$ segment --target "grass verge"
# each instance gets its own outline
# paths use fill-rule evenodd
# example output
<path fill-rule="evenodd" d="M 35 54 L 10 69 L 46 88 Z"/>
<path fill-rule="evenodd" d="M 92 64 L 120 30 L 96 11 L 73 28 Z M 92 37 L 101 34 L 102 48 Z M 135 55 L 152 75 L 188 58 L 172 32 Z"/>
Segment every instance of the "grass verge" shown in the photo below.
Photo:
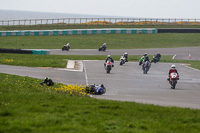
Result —
<path fill-rule="evenodd" d="M 38 67 L 56 67 L 65 68 L 67 63 L 67 60 L 105 60 L 107 56 L 108 55 L 47 55 L 37 55 L 25 54 L 27 55 L 21 54 L 4 54 L 0 53 L 0 64 L 12 65 L 19 66 Z M 200 70 L 200 61 L 198 60 L 173 60 L 171 55 L 162 55 L 161 61 L 159 62 L 172 63 L 180 63 L 191 64 L 190 66 L 192 67 Z M 129 55 L 129 61 L 139 61 L 140 55 Z M 118 61 L 119 60 L 121 55 L 112 55 L 113 59 L 116 61 Z M 149 55 L 150 59 L 152 59 L 152 55 Z"/>
<path fill-rule="evenodd" d="M 0 42 L 0 44 L 1 48 L 30 49 L 60 49 L 64 46 L 63 45 L 69 42 L 71 44 L 71 48 L 74 49 L 98 49 L 105 41 L 107 44 L 107 48 L 110 49 L 131 49 L 152 48 L 165 48 L 186 47 L 195 47 L 200 46 L 199 39 L 200 41 L 200 34 L 198 33 L 163 33 L 161 34 L 113 34 L 91 35 L 78 35 L 56 36 L 13 36 L 1 37 Z"/>
<path fill-rule="evenodd" d="M 64 93 L 59 93 L 54 90 L 56 86 L 49 90 L 44 87 L 47 87 L 38 85 L 39 80 L 27 77 L 13 76 L 15 75 L 0 74 L 0 79 L 4 82 L 0 82 L 0 132 L 44 132 L 42 133 L 49 132 L 67 132 L 71 133 L 78 132 L 94 132 L 99 133 L 120 132 L 133 133 L 131 132 L 150 133 L 160 132 L 171 133 L 195 133 L 200 132 L 200 110 L 186 108 L 170 107 L 164 107 L 152 105 L 139 104 L 134 102 L 124 102 L 94 99 L 89 97 L 71 95 Z"/>

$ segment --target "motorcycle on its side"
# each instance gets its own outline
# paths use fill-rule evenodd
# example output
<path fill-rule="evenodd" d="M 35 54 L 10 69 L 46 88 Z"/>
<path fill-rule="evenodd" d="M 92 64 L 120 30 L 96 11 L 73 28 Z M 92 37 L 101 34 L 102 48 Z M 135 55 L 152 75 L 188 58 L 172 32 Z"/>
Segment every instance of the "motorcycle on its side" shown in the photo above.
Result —
<path fill-rule="evenodd" d="M 95 85 L 90 85 L 86 86 L 86 93 L 97 95 L 102 95 L 106 93 L 106 89 L 103 84 L 96 85 L 94 84 Z"/>
<path fill-rule="evenodd" d="M 69 51 L 70 47 L 71 46 L 68 46 L 64 45 L 62 49 L 62 51 L 67 50 L 65 51 Z"/>
<path fill-rule="evenodd" d="M 121 56 L 120 59 L 120 65 L 121 65 L 125 64 L 126 60 L 127 59 L 123 56 Z"/>
<path fill-rule="evenodd" d="M 113 64 L 109 59 L 104 65 L 106 72 L 106 73 L 110 73 L 111 70 L 114 65 Z"/>
<path fill-rule="evenodd" d="M 172 72 L 174 73 L 171 73 L 169 78 L 169 82 L 171 86 L 171 89 L 175 89 L 177 82 L 177 80 L 179 80 L 178 74 L 176 72 Z"/>
<path fill-rule="evenodd" d="M 151 66 L 151 63 L 148 61 L 144 62 L 143 60 L 142 65 L 142 69 L 144 74 L 147 74 Z"/>

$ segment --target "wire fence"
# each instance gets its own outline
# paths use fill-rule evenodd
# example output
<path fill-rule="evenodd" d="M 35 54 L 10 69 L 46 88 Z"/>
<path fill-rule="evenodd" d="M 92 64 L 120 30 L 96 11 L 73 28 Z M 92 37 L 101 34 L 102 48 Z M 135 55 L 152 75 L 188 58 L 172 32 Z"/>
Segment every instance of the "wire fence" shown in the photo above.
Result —
<path fill-rule="evenodd" d="M 1 20 L 0 22 L 0 26 L 6 26 L 25 25 L 48 25 L 59 24 L 74 25 L 78 24 L 85 25 L 200 25 L 200 19 L 177 19 L 171 18 L 167 19 L 157 18 L 134 18 L 62 18 L 58 19 L 36 19 L 18 20 Z"/>

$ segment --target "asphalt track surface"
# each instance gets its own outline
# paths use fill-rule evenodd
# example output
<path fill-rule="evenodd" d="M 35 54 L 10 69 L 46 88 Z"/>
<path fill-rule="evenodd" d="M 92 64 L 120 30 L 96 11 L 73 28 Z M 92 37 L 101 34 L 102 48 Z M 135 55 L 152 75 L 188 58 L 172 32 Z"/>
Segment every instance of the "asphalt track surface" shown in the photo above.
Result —
<path fill-rule="evenodd" d="M 168 71 L 172 63 L 159 63 L 153 64 L 148 74 L 143 74 L 141 67 L 138 64 L 138 62 L 128 62 L 124 65 L 120 66 L 118 61 L 115 61 L 115 67 L 112 69 L 110 74 L 107 74 L 103 66 L 104 61 L 83 61 L 84 70 L 83 72 L 71 71 L 66 70 L 68 69 L 46 68 L 22 67 L 16 66 L 4 65 L 0 65 L 0 73 L 5 73 L 23 76 L 27 76 L 35 78 L 42 79 L 46 76 L 51 77 L 53 80 L 55 82 L 67 84 L 74 84 L 78 83 L 83 85 L 87 83 L 92 84 L 98 84 L 103 83 L 107 90 L 105 95 L 92 96 L 97 98 L 104 99 L 124 101 L 135 101 L 135 102 L 159 105 L 164 106 L 175 106 L 182 107 L 195 108 L 200 109 L 200 70 L 193 69 L 181 64 L 176 64 L 178 70 L 180 75 L 180 80 L 179 80 L 175 90 L 170 88 L 170 86 L 167 80 Z M 147 50 L 141 49 L 141 51 L 135 50 L 109 50 L 106 52 L 100 52 L 92 50 L 77 50 L 79 55 L 83 55 L 83 51 L 87 51 L 89 54 L 97 53 L 106 54 L 110 52 L 110 51 L 115 52 L 111 55 L 117 55 L 122 54 L 126 51 L 129 55 L 134 54 L 142 54 L 146 52 L 150 54 L 156 53 L 158 51 L 163 54 L 174 55 L 179 56 L 184 59 L 186 59 L 181 56 L 188 54 L 189 51 L 193 59 L 199 59 L 199 47 L 194 48 L 186 48 L 164 49 L 149 49 Z M 76 50 L 64 51 L 58 50 L 54 51 L 60 53 L 67 54 L 71 53 Z M 53 49 L 50 53 L 55 54 Z M 184 50 L 187 52 L 185 54 Z"/>
<path fill-rule="evenodd" d="M 61 51 L 61 49 L 47 49 L 50 50 L 50 55 L 121 55 L 125 53 L 126 52 L 130 55 L 144 55 L 142 54 L 147 53 L 150 55 L 156 54 L 156 53 L 160 52 L 162 56 L 163 55 L 177 55 L 173 58 L 176 59 L 189 59 L 189 53 L 191 56 L 191 60 L 200 60 L 200 47 L 184 47 L 180 48 L 162 48 L 144 49 L 108 49 L 104 52 L 100 52 L 96 49 L 71 49 L 68 51 Z"/>

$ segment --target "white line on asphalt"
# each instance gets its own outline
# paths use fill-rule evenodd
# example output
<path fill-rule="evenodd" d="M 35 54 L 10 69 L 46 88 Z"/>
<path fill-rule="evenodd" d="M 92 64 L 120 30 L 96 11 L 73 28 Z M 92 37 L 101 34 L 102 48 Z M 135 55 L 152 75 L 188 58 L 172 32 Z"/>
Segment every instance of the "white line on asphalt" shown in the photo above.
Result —
<path fill-rule="evenodd" d="M 83 62 L 84 64 L 84 69 L 86 82 L 86 85 L 88 85 L 88 81 L 86 69 L 85 62 Z"/>
<path fill-rule="evenodd" d="M 176 53 L 172 58 L 173 60 L 176 56 Z"/>

